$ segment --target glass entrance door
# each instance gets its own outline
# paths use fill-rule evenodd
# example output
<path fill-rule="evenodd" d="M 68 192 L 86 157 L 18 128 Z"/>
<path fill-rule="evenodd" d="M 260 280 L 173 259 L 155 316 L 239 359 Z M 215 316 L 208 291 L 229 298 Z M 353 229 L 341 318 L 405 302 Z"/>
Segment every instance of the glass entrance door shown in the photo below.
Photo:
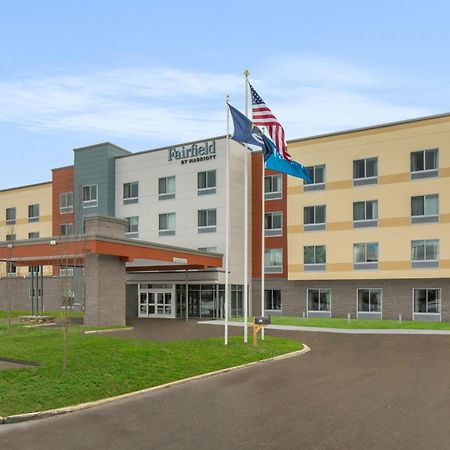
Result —
<path fill-rule="evenodd" d="M 173 318 L 175 311 L 173 303 L 173 291 L 168 289 L 160 290 L 149 289 L 147 290 L 140 290 L 139 296 L 138 317 L 143 318 Z"/>

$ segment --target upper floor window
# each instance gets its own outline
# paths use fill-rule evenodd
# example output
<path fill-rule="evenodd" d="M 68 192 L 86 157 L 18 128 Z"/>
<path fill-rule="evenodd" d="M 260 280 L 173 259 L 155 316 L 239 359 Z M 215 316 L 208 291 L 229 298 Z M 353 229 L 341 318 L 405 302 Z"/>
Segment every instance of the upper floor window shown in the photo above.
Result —
<path fill-rule="evenodd" d="M 159 214 L 159 236 L 175 235 L 176 225 L 176 214 L 174 213 L 162 213 L 164 214 Z"/>
<path fill-rule="evenodd" d="M 127 223 L 126 228 L 126 233 L 127 237 L 137 238 L 138 237 L 139 229 L 139 217 L 137 216 L 133 216 L 131 217 L 127 217 L 126 219 Z"/>
<path fill-rule="evenodd" d="M 378 168 L 377 170 L 378 162 L 378 158 L 369 158 L 357 160 L 353 161 L 353 186 L 372 184 L 376 184 L 378 180 Z"/>
<path fill-rule="evenodd" d="M 59 201 L 60 209 L 60 214 L 71 213 L 73 212 L 73 192 L 62 192 L 64 193 L 60 193 Z"/>
<path fill-rule="evenodd" d="M 264 226 L 265 228 L 264 233 L 266 237 L 271 236 L 282 236 L 282 212 L 271 212 L 269 213 L 265 213 L 265 218 L 264 216 L 265 221 Z"/>
<path fill-rule="evenodd" d="M 319 246 L 304 246 L 304 271 L 322 271 L 326 270 L 326 246 L 321 245 Z"/>
<path fill-rule="evenodd" d="M 377 269 L 378 267 L 379 256 L 378 255 L 378 243 L 355 243 L 354 245 L 353 252 L 354 270 L 369 269 Z"/>
<path fill-rule="evenodd" d="M 411 198 L 411 221 L 414 225 L 414 223 L 431 223 L 439 221 L 439 194 L 429 194 L 431 195 L 415 196 Z"/>
<path fill-rule="evenodd" d="M 7 234 L 6 237 L 6 241 L 15 241 L 16 239 L 16 234 Z"/>
<path fill-rule="evenodd" d="M 216 246 L 212 246 L 210 247 L 202 247 L 197 249 L 200 251 L 201 251 L 209 253 L 217 253 L 217 248 Z"/>
<path fill-rule="evenodd" d="M 40 238 L 40 233 L 38 232 L 29 232 L 28 235 L 28 239 L 36 239 Z"/>
<path fill-rule="evenodd" d="M 304 191 L 310 191 L 321 190 L 325 189 L 325 165 L 317 165 L 308 167 L 307 168 L 310 176 L 313 181 L 312 183 L 308 182 L 309 181 L 304 180 Z"/>
<path fill-rule="evenodd" d="M 268 289 L 264 291 L 265 299 L 265 310 L 274 311 L 281 311 L 282 309 L 281 296 L 281 290 L 275 289 Z"/>
<path fill-rule="evenodd" d="M 64 224 L 60 224 L 60 236 L 69 236 L 74 234 L 74 232 L 73 223 L 62 223 Z"/>
<path fill-rule="evenodd" d="M 216 209 L 206 209 L 202 210 L 198 210 L 198 233 L 216 232 L 217 216 Z"/>
<path fill-rule="evenodd" d="M 133 182 L 123 183 L 123 204 L 125 204 L 138 203 L 139 191 L 139 184 L 138 180 Z"/>
<path fill-rule="evenodd" d="M 420 268 L 439 267 L 439 239 L 433 239 L 431 240 L 415 240 L 411 241 L 411 259 L 413 268 Z"/>
<path fill-rule="evenodd" d="M 92 185 L 84 185 L 82 188 L 82 194 L 83 208 L 96 207 L 98 206 L 98 187 L 97 183 Z"/>
<path fill-rule="evenodd" d="M 198 195 L 216 194 L 216 170 L 208 170 L 210 171 L 205 171 L 197 173 L 197 183 Z"/>
<path fill-rule="evenodd" d="M 6 264 L 6 268 L 7 276 L 16 276 L 17 274 L 17 270 L 16 265 L 15 263 L 11 261 L 7 261 Z"/>
<path fill-rule="evenodd" d="M 438 149 L 432 149 L 428 150 L 424 150 L 411 153 L 411 179 L 418 179 L 434 177 L 438 176 Z"/>
<path fill-rule="evenodd" d="M 265 200 L 280 199 L 282 198 L 282 177 L 280 173 L 276 175 L 266 175 L 264 178 L 264 196 Z"/>
<path fill-rule="evenodd" d="M 362 201 L 353 203 L 353 226 L 356 228 L 364 227 L 377 226 L 378 222 L 378 200 L 371 200 L 369 201 Z"/>
<path fill-rule="evenodd" d="M 326 205 L 318 205 L 316 206 L 312 206 L 304 207 L 304 231 L 324 230 L 326 225 Z"/>
<path fill-rule="evenodd" d="M 15 224 L 16 222 L 16 207 L 6 208 L 6 224 Z"/>
<path fill-rule="evenodd" d="M 39 221 L 39 204 L 28 205 L 28 221 L 31 222 L 35 222 Z"/>
<path fill-rule="evenodd" d="M 175 197 L 176 186 L 175 185 L 175 176 L 169 176 L 167 177 L 159 178 L 158 183 L 158 188 L 159 200 L 161 200 L 174 199 Z"/>
<path fill-rule="evenodd" d="M 264 269 L 266 273 L 283 273 L 283 257 L 282 248 L 277 248 L 275 249 L 265 249 L 264 260 L 265 264 L 264 265 Z"/>

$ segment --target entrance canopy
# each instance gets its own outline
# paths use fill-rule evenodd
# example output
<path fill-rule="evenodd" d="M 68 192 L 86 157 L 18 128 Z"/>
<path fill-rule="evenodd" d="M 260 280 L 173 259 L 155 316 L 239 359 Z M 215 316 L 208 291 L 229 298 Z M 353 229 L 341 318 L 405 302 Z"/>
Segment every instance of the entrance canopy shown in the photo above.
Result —
<path fill-rule="evenodd" d="M 65 237 L 17 241 L 13 242 L 0 242 L 0 261 L 11 261 L 17 266 L 59 265 L 74 266 L 83 266 L 86 255 L 91 254 L 106 255 L 119 257 L 126 265 L 127 271 L 180 270 L 218 268 L 223 266 L 221 254 L 209 253 L 184 248 L 122 238 L 112 238 L 101 236 Z"/>

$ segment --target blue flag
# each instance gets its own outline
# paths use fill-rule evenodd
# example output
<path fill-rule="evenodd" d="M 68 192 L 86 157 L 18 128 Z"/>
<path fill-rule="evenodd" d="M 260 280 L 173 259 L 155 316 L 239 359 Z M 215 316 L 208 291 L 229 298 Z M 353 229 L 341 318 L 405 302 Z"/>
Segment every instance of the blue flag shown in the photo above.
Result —
<path fill-rule="evenodd" d="M 260 130 L 256 127 L 254 127 L 253 123 L 243 114 L 231 105 L 228 105 L 230 109 L 231 116 L 233 121 L 234 129 L 234 134 L 230 137 L 240 143 L 254 145 L 260 147 L 264 147 L 262 139 Z"/>
<path fill-rule="evenodd" d="M 290 175 L 306 180 L 311 183 L 314 181 L 310 178 L 308 170 L 301 164 L 293 160 L 289 160 L 284 158 L 279 151 L 271 139 L 266 136 L 263 136 L 264 146 L 264 153 L 265 167 L 269 169 Z"/>

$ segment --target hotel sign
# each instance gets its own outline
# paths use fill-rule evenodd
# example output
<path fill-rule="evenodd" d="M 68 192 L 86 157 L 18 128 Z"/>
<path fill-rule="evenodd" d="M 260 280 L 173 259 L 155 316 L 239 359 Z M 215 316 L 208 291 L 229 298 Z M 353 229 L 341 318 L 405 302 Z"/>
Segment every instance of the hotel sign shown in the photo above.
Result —
<path fill-rule="evenodd" d="M 212 160 L 216 158 L 216 141 L 207 141 L 203 143 L 193 143 L 190 147 L 172 148 L 168 150 L 168 161 L 178 160 L 183 164 L 187 164 L 199 162 L 204 161 Z"/>

